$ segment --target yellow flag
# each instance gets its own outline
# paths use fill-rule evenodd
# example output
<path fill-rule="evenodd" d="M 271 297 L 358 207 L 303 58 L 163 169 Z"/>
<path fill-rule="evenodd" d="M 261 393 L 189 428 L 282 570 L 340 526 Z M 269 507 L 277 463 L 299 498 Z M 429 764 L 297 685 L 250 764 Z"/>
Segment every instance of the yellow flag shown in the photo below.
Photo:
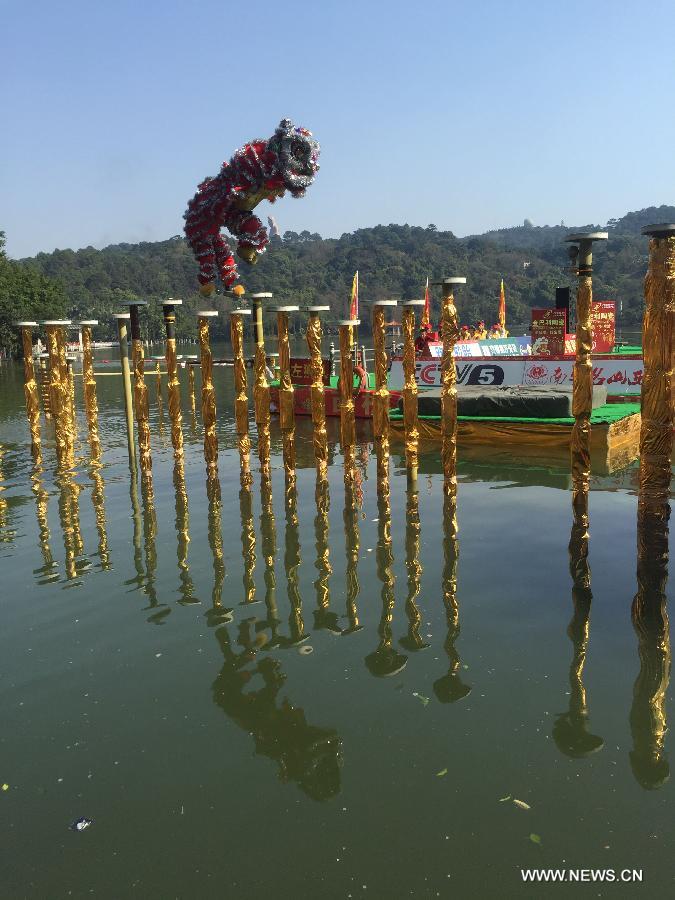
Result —
<path fill-rule="evenodd" d="M 358 294 L 358 269 L 354 276 L 351 292 L 350 311 L 350 320 L 358 319 L 358 309 L 359 305 Z"/>

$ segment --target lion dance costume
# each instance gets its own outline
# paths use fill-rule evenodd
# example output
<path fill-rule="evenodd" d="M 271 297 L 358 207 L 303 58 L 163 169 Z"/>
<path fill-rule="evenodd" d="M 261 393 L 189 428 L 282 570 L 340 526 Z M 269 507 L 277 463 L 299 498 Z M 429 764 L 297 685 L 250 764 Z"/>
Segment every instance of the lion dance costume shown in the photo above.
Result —
<path fill-rule="evenodd" d="M 200 185 L 185 214 L 185 235 L 199 265 L 200 292 L 207 296 L 215 292 L 215 279 L 219 274 L 225 288 L 230 288 L 239 275 L 230 246 L 221 234 L 221 228 L 226 228 L 237 240 L 237 255 L 252 265 L 269 244 L 269 236 L 261 221 L 251 211 L 264 199 L 273 202 L 287 191 L 294 197 L 302 197 L 318 171 L 319 145 L 308 130 L 294 126 L 290 120 L 284 118 L 270 140 L 256 139 L 237 150 L 229 162 L 224 162 L 218 175 L 206 178 Z"/>

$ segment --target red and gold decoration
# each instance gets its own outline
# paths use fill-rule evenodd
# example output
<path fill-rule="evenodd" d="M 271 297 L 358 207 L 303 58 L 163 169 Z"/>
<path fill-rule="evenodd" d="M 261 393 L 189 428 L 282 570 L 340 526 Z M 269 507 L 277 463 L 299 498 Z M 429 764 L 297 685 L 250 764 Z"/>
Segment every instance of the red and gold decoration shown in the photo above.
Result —
<path fill-rule="evenodd" d="M 251 212 L 263 199 L 273 202 L 288 191 L 293 197 L 302 197 L 314 180 L 318 169 L 319 145 L 307 129 L 294 126 L 290 119 L 283 119 L 271 139 L 255 139 L 237 150 L 229 162 L 224 162 L 218 175 L 206 178 L 200 185 L 185 214 L 185 234 L 199 265 L 199 280 L 201 293 L 208 296 L 214 292 L 218 275 L 226 289 L 237 279 L 237 267 L 229 245 L 220 233 L 224 227 L 237 239 L 237 255 L 252 265 L 270 242 L 268 234 L 260 219 Z"/>

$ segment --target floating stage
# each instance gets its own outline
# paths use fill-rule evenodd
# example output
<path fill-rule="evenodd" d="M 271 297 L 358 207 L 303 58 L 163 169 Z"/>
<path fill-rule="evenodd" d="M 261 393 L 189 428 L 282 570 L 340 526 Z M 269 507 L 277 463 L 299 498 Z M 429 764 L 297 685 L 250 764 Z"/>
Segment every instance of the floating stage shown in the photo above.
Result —
<path fill-rule="evenodd" d="M 522 403 L 513 398 L 514 388 L 500 390 L 511 397 L 503 397 L 502 408 L 494 400 L 494 389 L 468 395 L 462 390 L 458 391 L 458 443 L 461 448 L 480 447 L 482 456 L 519 458 L 535 463 L 568 462 L 574 418 L 571 414 L 571 391 L 567 398 L 540 391 L 540 400 L 526 389 L 520 388 Z M 613 473 L 627 466 L 639 456 L 640 419 L 640 403 L 607 403 L 602 394 L 595 394 L 591 419 L 591 460 L 593 472 L 600 475 Z M 425 452 L 424 444 L 440 443 L 442 435 L 440 408 L 440 391 L 437 397 L 420 396 L 419 433 L 421 454 Z M 391 436 L 393 440 L 405 438 L 403 416 L 400 411 L 390 413 Z M 537 410 L 566 409 L 568 415 L 536 415 Z M 485 415 L 465 414 L 465 410 L 482 409 Z"/>

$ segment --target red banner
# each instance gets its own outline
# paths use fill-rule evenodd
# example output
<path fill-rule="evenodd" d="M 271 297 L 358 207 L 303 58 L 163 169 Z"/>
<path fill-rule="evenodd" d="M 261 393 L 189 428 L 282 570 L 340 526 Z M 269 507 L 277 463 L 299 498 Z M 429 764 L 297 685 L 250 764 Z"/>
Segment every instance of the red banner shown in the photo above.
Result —
<path fill-rule="evenodd" d="M 595 353 L 607 353 L 613 350 L 615 343 L 615 301 L 594 301 L 592 305 L 593 351 Z"/>
<path fill-rule="evenodd" d="M 565 342 L 567 326 L 567 311 L 563 309 L 548 308 L 540 309 L 533 308 L 531 311 L 532 315 L 532 354 L 538 356 L 563 356 L 565 352 Z"/>

